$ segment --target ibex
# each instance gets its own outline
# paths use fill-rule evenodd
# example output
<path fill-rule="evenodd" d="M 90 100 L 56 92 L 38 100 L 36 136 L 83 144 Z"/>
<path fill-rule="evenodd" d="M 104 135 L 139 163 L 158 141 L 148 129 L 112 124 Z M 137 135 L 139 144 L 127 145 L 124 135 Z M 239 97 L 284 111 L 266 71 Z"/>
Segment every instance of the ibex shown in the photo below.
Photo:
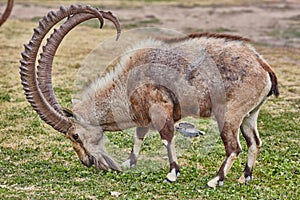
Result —
<path fill-rule="evenodd" d="M 117 18 L 110 12 L 100 11 L 89 6 L 72 6 L 68 8 L 62 7 L 56 12 L 50 11 L 48 15 L 41 19 L 22 55 L 20 71 L 22 82 L 26 97 L 34 109 L 42 119 L 56 130 L 65 134 L 67 138 L 71 140 L 76 153 L 83 164 L 89 167 L 93 165 L 98 169 L 121 171 L 121 167 L 106 153 L 103 144 L 103 132 L 123 130 L 132 127 L 137 127 L 134 139 L 134 144 L 129 159 L 122 164 L 132 167 L 137 164 L 137 159 L 142 142 L 149 129 L 157 130 L 167 151 L 170 165 L 170 170 L 166 177 L 167 181 L 172 182 L 176 181 L 180 171 L 175 150 L 174 135 L 174 123 L 187 116 L 202 117 L 215 116 L 226 153 L 226 157 L 216 176 L 208 182 L 208 186 L 213 188 L 222 184 L 225 177 L 241 150 L 239 139 L 239 129 L 246 140 L 248 148 L 248 158 L 245 168 L 239 181 L 246 183 L 252 179 L 252 172 L 261 146 L 261 142 L 257 128 L 257 120 L 260 108 L 270 95 L 279 96 L 276 75 L 262 57 L 248 44 L 249 40 L 242 37 L 224 34 L 196 33 L 181 37 L 169 38 L 156 38 L 150 39 L 132 48 L 122 56 L 116 64 L 114 72 L 92 82 L 84 91 L 81 100 L 74 102 L 73 111 L 61 108 L 53 92 L 51 74 L 53 58 L 58 47 L 63 38 L 70 30 L 83 21 L 93 18 L 99 18 L 102 27 L 104 18 L 113 22 L 119 35 L 121 30 Z M 35 64 L 39 48 L 44 37 L 53 26 L 66 17 L 66 21 L 51 35 L 43 49 L 36 72 Z"/>
<path fill-rule="evenodd" d="M 13 6 L 13 0 L 8 0 L 8 2 L 5 10 L 3 14 L 1 15 L 0 20 L 0 26 L 7 20 L 12 10 Z"/>

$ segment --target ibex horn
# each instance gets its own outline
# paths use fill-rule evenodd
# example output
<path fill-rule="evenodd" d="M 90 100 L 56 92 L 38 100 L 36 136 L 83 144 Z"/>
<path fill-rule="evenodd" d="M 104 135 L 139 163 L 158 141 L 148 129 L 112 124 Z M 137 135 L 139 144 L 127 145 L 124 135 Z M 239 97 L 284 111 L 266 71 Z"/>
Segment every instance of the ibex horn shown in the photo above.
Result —
<path fill-rule="evenodd" d="M 67 17 L 72 20 L 67 23 L 74 24 L 74 26 L 66 29 L 71 29 L 79 23 L 70 22 L 78 17 L 72 18 L 82 13 L 91 18 L 96 16 L 99 20 L 102 27 L 104 21 L 101 12 L 96 9 L 89 6 L 79 6 L 72 5 L 68 8 L 62 7 L 56 12 L 51 11 L 44 18 L 39 21 L 39 26 L 34 29 L 34 33 L 29 43 L 25 45 L 25 50 L 22 54 L 23 59 L 20 61 L 21 63 L 20 71 L 23 88 L 27 99 L 34 109 L 43 120 L 50 125 L 59 132 L 66 133 L 73 125 L 72 121 L 67 118 L 58 112 L 59 104 L 55 108 L 51 106 L 52 103 L 56 104 L 55 99 L 54 92 L 50 96 L 48 92 L 49 102 L 45 97 L 41 90 L 39 81 L 43 80 L 43 76 L 40 71 L 39 76 L 37 80 L 36 73 L 36 68 L 35 64 L 39 48 L 45 35 L 49 32 L 52 27 L 63 19 Z M 43 68 L 43 61 L 39 61 L 39 68 Z M 51 82 L 51 67 L 50 68 L 50 84 Z M 49 43 L 57 43 L 54 39 L 53 42 L 49 42 L 49 39 L 48 42 Z M 46 80 L 49 75 L 48 75 L 44 76 Z M 56 54 L 52 50 L 53 55 Z M 53 102 L 50 100 L 54 98 Z M 67 34 L 68 30 L 64 33 Z M 46 63 L 50 63 L 47 60 Z M 51 85 L 52 92 L 53 90 Z"/>
<path fill-rule="evenodd" d="M 55 53 L 64 37 L 70 31 L 79 24 L 87 20 L 98 17 L 94 14 L 81 13 L 72 16 L 67 19 L 58 29 L 54 29 L 54 31 L 48 39 L 46 44 L 43 48 L 43 52 L 41 53 L 41 57 L 38 62 L 38 81 L 41 91 L 46 99 L 53 108 L 57 111 L 61 111 L 61 108 L 55 96 L 52 85 L 52 66 L 53 60 Z M 118 40 L 121 30 L 120 24 L 117 18 L 110 12 L 100 11 L 103 17 L 113 22 L 117 30 L 117 38 Z"/>
<path fill-rule="evenodd" d="M 13 6 L 13 0 L 8 0 L 8 2 L 6 8 L 4 12 L 0 18 L 0 26 L 7 20 L 12 10 Z"/>

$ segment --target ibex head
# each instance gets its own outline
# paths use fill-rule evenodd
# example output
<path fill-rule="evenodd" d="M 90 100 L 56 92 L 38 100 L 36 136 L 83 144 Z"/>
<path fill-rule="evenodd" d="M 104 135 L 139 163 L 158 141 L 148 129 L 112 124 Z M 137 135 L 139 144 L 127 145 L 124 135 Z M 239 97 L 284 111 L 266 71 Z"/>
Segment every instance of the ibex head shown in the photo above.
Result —
<path fill-rule="evenodd" d="M 117 18 L 110 12 L 100 11 L 89 6 L 72 5 L 68 8 L 62 7 L 56 12 L 51 11 L 43 18 L 39 22 L 39 26 L 34 29 L 34 33 L 29 43 L 25 45 L 25 50 L 22 55 L 20 71 L 22 83 L 25 93 L 27 99 L 38 114 L 42 119 L 56 130 L 66 135 L 72 142 L 74 148 L 82 163 L 89 167 L 94 164 L 96 168 L 120 170 L 118 166 L 105 152 L 101 143 L 103 142 L 103 132 L 99 126 L 93 125 L 83 119 L 78 115 L 73 114 L 72 112 L 61 108 L 55 96 L 52 85 L 52 79 L 51 75 L 53 58 L 58 47 L 65 35 L 77 25 L 84 21 L 93 18 L 98 18 L 100 22 L 100 29 L 105 18 L 113 22 L 116 27 L 118 35 L 119 36 L 121 29 Z M 59 29 L 55 29 L 53 34 L 48 38 L 47 43 L 43 48 L 37 67 L 35 65 L 39 48 L 45 35 L 50 31 L 52 27 L 66 17 L 68 18 L 60 27 Z"/>
<path fill-rule="evenodd" d="M 76 115 L 68 110 L 64 109 L 64 114 L 70 119 L 72 123 L 71 127 L 66 134 L 66 137 L 72 141 L 73 147 L 79 158 L 84 165 L 88 167 L 95 165 L 96 169 L 100 169 L 107 170 L 111 169 L 119 171 L 121 170 L 117 163 L 106 153 L 103 147 L 104 146 L 103 141 L 103 131 L 100 126 L 96 126 L 89 123 L 79 116 Z"/>

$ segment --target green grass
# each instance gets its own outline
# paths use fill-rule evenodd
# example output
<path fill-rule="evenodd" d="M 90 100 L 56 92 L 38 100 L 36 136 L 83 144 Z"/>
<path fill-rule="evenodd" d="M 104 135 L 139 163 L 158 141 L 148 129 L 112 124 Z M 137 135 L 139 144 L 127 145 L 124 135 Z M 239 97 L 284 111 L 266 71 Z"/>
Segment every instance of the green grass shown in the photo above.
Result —
<path fill-rule="evenodd" d="M 68 143 L 61 134 L 53 132 L 35 117 L 28 122 L 28 118 L 34 115 L 29 106 L 23 110 L 10 111 L 11 114 L 6 115 L 5 121 L 19 120 L 27 122 L 26 127 L 19 130 L 8 130 L 6 137 L 1 136 L 0 157 L 1 176 L 0 181 L 0 199 L 11 198 L 50 199 L 76 199 L 111 198 L 111 192 L 118 191 L 121 199 L 147 199 L 151 198 L 164 199 L 209 199 L 213 198 L 232 199 L 295 199 L 299 197 L 298 181 L 300 174 L 299 167 L 299 113 L 287 110 L 279 115 L 274 116 L 268 112 L 266 104 L 258 120 L 263 144 L 256 168 L 254 172 L 255 180 L 248 185 L 242 185 L 236 182 L 245 164 L 246 152 L 242 153 L 234 165 L 228 177 L 224 186 L 215 190 L 204 187 L 208 180 L 214 176 L 223 158 L 224 151 L 220 139 L 216 139 L 212 144 L 213 148 L 203 148 L 210 134 L 194 139 L 178 160 L 182 164 L 181 175 L 175 184 L 166 184 L 162 182 L 168 169 L 166 163 L 156 161 L 160 166 L 152 166 L 153 162 L 149 163 L 142 161 L 138 164 L 137 169 L 127 170 L 121 173 L 113 172 L 104 172 L 82 166 Z M 152 133 L 146 140 L 142 152 L 143 156 L 148 155 L 155 157 L 151 153 L 161 151 L 161 145 L 156 134 Z M 110 135 L 110 142 L 122 149 L 128 149 L 131 145 L 131 135 L 127 132 Z M 211 123 L 206 120 L 196 125 L 208 131 Z M 12 140 L 23 144 L 7 145 Z M 281 189 L 284 183 L 285 188 Z M 147 164 L 151 166 L 141 166 Z"/>
<path fill-rule="evenodd" d="M 300 143 L 300 90 L 299 81 L 300 69 L 296 64 L 300 59 L 300 50 L 292 48 L 282 48 L 269 46 L 257 45 L 258 52 L 261 52 L 274 68 L 278 76 L 281 94 L 279 98 L 272 98 L 264 105 L 260 115 L 258 125 L 263 145 L 253 174 L 255 179 L 248 185 L 239 184 L 237 180 L 243 171 L 247 156 L 245 141 L 241 138 L 241 142 L 244 150 L 236 161 L 226 179 L 224 186 L 214 190 L 205 187 L 207 182 L 214 177 L 224 158 L 224 148 L 213 120 L 209 119 L 203 120 L 187 119 L 199 128 L 207 132 L 204 136 L 188 140 L 177 135 L 177 140 L 180 153 L 179 160 L 181 167 L 181 174 L 177 182 L 173 184 L 162 183 L 168 171 L 168 162 L 158 134 L 152 131 L 145 140 L 141 153 L 141 159 L 135 169 L 127 170 L 121 173 L 97 171 L 93 168 L 87 168 L 80 163 L 72 148 L 71 144 L 62 134 L 57 132 L 40 120 L 24 97 L 18 74 L 20 54 L 23 50 L 22 44 L 27 42 L 31 36 L 33 27 L 37 25 L 35 21 L 8 20 L 0 30 L 0 174 L 0 199 L 232 199 L 300 199 L 299 183 L 300 175 L 299 149 Z M 83 25 L 70 33 L 61 46 L 54 61 L 54 88 L 61 105 L 72 109 L 70 102 L 75 74 L 86 55 L 102 41 L 111 36 L 115 31 L 106 26 L 103 30 L 94 29 L 92 25 Z M 128 156 L 132 143 L 132 129 L 123 132 L 107 133 L 110 149 L 121 160 Z M 119 198 L 112 196 L 113 192 L 118 192 Z M 292 33 L 291 37 L 298 36 Z"/>
<path fill-rule="evenodd" d="M 298 27 L 296 28 L 291 28 L 281 31 L 283 30 L 273 30 L 273 31 L 269 33 L 269 35 L 274 36 L 279 38 L 281 37 L 286 39 L 299 38 L 300 38 L 300 32 Z"/>

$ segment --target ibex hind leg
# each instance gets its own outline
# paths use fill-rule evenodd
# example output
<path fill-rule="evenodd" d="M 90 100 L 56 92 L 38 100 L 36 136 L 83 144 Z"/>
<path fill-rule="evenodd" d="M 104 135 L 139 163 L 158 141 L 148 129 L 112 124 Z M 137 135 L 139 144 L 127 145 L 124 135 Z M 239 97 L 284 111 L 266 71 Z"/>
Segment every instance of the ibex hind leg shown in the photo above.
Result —
<path fill-rule="evenodd" d="M 241 122 L 234 121 L 238 118 L 234 118 L 235 120 L 231 119 L 227 118 L 229 119 L 225 119 L 225 121 L 224 125 L 219 125 L 221 132 L 221 137 L 225 147 L 226 153 L 226 157 L 221 166 L 215 178 L 214 178 L 207 183 L 208 188 L 209 187 L 214 188 L 218 185 L 222 186 L 225 177 L 228 172 L 239 154 L 241 152 L 241 148 L 239 140 L 239 134 L 238 136 L 239 128 Z"/>
<path fill-rule="evenodd" d="M 261 140 L 260 140 L 258 131 L 257 126 L 257 120 L 260 108 L 258 106 L 258 108 L 254 110 L 247 116 L 244 119 L 241 126 L 241 130 L 242 134 L 246 141 L 248 149 L 248 156 L 246 165 L 242 175 L 239 179 L 238 181 L 241 183 L 246 183 L 252 180 L 253 179 L 252 174 L 253 169 L 255 165 L 256 160 L 258 156 L 261 144 Z"/>
<path fill-rule="evenodd" d="M 134 144 L 131 153 L 129 157 L 126 161 L 122 163 L 122 167 L 129 168 L 135 167 L 137 163 L 138 157 L 143 141 L 145 137 L 148 132 L 149 129 L 144 127 L 137 127 L 134 136 Z"/>

